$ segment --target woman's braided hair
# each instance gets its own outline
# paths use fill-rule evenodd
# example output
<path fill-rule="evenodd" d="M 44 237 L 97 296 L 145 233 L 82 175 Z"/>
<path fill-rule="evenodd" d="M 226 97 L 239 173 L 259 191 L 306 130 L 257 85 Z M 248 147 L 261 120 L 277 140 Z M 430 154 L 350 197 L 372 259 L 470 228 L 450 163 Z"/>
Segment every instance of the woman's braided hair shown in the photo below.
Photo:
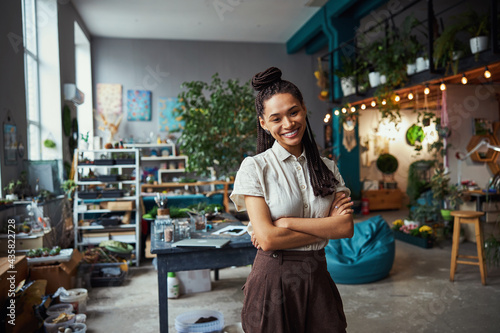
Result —
<path fill-rule="evenodd" d="M 303 105 L 303 97 L 299 89 L 291 82 L 281 79 L 282 71 L 275 67 L 271 67 L 266 70 L 255 75 L 252 79 L 252 86 L 258 93 L 255 100 L 255 106 L 257 114 L 257 130 L 258 134 L 257 147 L 257 153 L 261 153 L 273 146 L 275 140 L 270 133 L 268 135 L 260 125 L 259 117 L 264 118 L 264 103 L 276 94 L 282 94 L 286 93 L 290 94 L 294 97 Z M 334 193 L 339 182 L 335 177 L 333 173 L 325 164 L 321 158 L 307 118 L 307 129 L 302 139 L 307 159 L 311 186 L 313 187 L 314 195 L 324 197 Z"/>

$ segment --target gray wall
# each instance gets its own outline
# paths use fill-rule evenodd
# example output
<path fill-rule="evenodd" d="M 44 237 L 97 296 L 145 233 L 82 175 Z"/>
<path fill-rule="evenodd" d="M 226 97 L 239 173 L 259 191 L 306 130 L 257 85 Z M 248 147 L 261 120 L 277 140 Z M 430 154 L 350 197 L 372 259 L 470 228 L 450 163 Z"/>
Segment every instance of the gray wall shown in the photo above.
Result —
<path fill-rule="evenodd" d="M 20 171 L 21 162 L 18 155 L 18 161 L 17 165 L 10 165 L 6 166 L 4 162 L 3 122 L 6 120 L 7 110 L 9 110 L 13 120 L 17 126 L 17 136 L 26 147 L 26 105 L 25 96 L 24 73 L 23 37 L 22 26 L 22 7 L 20 1 L 0 1 L 0 13 L 3 13 L 0 22 L 0 57 L 0 124 L 2 124 L 0 139 L 0 148 L 1 164 L 0 168 L 2 189 L 12 179 L 18 178 Z"/>
<path fill-rule="evenodd" d="M 283 72 L 283 78 L 293 82 L 300 88 L 311 116 L 311 122 L 318 144 L 323 145 L 323 127 L 322 122 L 328 106 L 316 97 L 319 93 L 313 73 L 317 66 L 317 58 L 301 53 L 286 55 L 286 44 L 241 43 L 159 40 L 110 39 L 106 38 L 93 38 L 92 43 L 93 86 L 95 91 L 97 83 L 118 83 L 123 85 L 123 107 L 124 117 L 118 134 L 115 138 L 127 138 L 132 134 L 135 140 L 148 138 L 151 131 L 158 135 L 158 97 L 176 97 L 181 90 L 180 86 L 183 82 L 192 80 L 211 81 L 211 76 L 217 72 L 223 80 L 238 79 L 242 82 L 249 81 L 254 74 L 272 66 L 279 67 Z M 148 122 L 126 122 L 126 92 L 130 89 L 143 89 L 152 91 L 152 120 Z M 96 127 L 96 134 L 102 134 Z M 95 97 L 94 93 L 94 108 L 96 109 Z"/>

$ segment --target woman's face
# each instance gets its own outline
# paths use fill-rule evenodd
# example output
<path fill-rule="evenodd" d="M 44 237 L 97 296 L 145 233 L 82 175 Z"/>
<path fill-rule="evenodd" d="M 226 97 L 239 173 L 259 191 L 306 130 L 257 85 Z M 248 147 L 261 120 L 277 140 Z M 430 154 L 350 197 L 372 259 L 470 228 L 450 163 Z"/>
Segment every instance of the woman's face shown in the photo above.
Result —
<path fill-rule="evenodd" d="M 299 102 L 295 97 L 288 93 L 276 94 L 264 103 L 264 109 L 263 116 L 259 118 L 260 125 L 265 130 L 269 130 L 274 139 L 284 147 L 290 153 L 298 157 L 302 152 L 302 138 L 306 129 L 306 119 L 307 111 L 304 105 Z"/>

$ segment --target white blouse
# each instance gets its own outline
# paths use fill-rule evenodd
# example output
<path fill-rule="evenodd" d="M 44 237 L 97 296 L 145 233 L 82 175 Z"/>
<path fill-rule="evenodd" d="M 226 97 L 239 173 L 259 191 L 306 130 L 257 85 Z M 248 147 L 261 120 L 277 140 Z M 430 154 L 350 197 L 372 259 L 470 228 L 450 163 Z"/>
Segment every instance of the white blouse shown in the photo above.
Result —
<path fill-rule="evenodd" d="M 244 159 L 236 176 L 233 190 L 230 197 L 238 211 L 246 211 L 244 195 L 263 197 L 267 203 L 273 221 L 283 217 L 314 218 L 327 217 L 335 196 L 334 194 L 325 197 L 314 196 L 313 189 L 310 183 L 305 151 L 297 158 L 290 153 L 276 141 L 272 147 L 264 152 L 252 157 L 248 157 Z M 339 183 L 336 189 L 337 192 L 344 191 L 348 197 L 350 192 L 340 174 L 335 162 L 329 159 L 322 157 L 325 164 L 334 174 Z M 321 250 L 327 245 L 329 240 L 324 240 L 305 246 L 287 250 Z M 253 234 L 251 223 L 249 223 L 248 233 Z"/>

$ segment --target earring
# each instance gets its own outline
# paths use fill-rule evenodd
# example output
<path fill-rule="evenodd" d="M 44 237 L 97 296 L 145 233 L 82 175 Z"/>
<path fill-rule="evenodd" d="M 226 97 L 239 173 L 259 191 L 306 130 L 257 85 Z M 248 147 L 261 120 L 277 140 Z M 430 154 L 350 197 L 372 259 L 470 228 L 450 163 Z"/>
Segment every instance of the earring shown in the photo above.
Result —
<path fill-rule="evenodd" d="M 270 135 L 270 131 L 267 129 L 265 129 L 266 134 Z"/>

